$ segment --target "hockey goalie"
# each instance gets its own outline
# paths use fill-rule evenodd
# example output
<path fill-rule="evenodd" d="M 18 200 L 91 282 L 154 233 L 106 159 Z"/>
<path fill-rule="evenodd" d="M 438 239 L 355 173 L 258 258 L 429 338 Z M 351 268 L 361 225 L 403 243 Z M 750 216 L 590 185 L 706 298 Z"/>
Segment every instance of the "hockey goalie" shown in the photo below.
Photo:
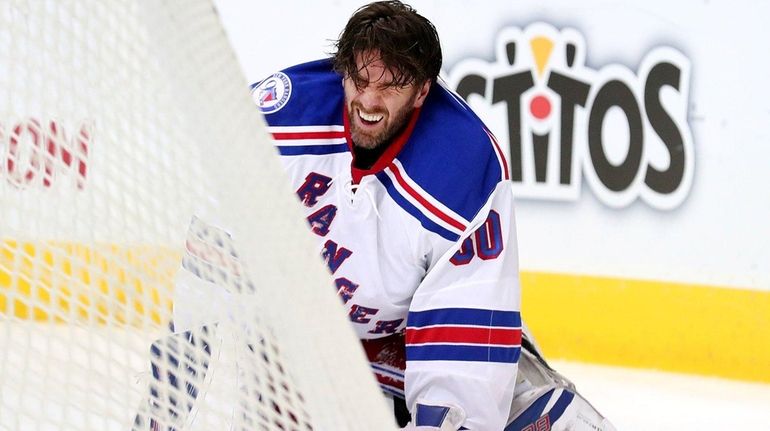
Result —
<path fill-rule="evenodd" d="M 372 373 L 392 406 L 396 420 L 405 429 L 509 431 L 580 430 L 615 430 L 576 390 L 573 384 L 547 365 L 522 321 L 513 194 L 507 159 L 491 132 L 460 98 L 444 86 L 438 76 L 442 63 L 441 46 L 434 26 L 410 7 L 395 0 L 367 4 L 354 13 L 339 37 L 333 57 L 288 67 L 251 86 L 255 104 L 264 116 L 313 237 L 333 279 L 333 284 L 370 362 Z M 240 267 L 227 227 L 202 217 L 193 220 L 175 294 L 174 335 L 153 348 L 157 355 L 176 355 L 167 367 L 153 366 L 154 380 L 172 380 L 195 401 L 209 371 L 209 358 L 219 342 L 221 316 L 247 311 L 233 299 L 210 303 L 211 316 L 187 314 L 185 305 L 254 288 Z M 184 405 L 155 389 L 136 422 L 136 429 L 158 428 L 188 415 L 194 404 Z M 259 361 L 258 346 L 241 346 L 239 360 Z M 193 361 L 184 354 L 187 346 L 206 346 Z M 208 247 L 228 251 L 213 265 Z"/>

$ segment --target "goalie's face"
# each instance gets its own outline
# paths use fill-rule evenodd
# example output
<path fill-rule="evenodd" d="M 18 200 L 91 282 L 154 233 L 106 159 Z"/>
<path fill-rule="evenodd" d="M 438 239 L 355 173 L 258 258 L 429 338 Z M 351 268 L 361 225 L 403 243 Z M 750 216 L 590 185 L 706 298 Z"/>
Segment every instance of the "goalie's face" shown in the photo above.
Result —
<path fill-rule="evenodd" d="M 405 125 L 414 109 L 422 106 L 430 88 L 430 82 L 401 85 L 394 83 L 393 73 L 381 61 L 377 52 L 367 52 L 356 54 L 357 76 L 346 76 L 343 80 L 345 99 L 348 111 L 351 135 L 354 145 L 368 149 L 372 149 L 388 143 Z"/>

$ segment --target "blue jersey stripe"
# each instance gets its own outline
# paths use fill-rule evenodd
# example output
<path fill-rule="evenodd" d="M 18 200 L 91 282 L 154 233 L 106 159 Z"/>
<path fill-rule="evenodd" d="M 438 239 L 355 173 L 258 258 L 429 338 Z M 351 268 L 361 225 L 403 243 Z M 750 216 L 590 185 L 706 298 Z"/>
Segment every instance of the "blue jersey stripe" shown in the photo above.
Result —
<path fill-rule="evenodd" d="M 347 144 L 343 143 L 342 144 L 322 145 L 312 145 L 290 146 L 284 146 L 276 145 L 281 156 L 309 155 L 321 155 L 347 152 L 348 148 Z"/>
<path fill-rule="evenodd" d="M 549 413 L 550 417 L 550 421 L 552 424 L 556 422 L 561 417 L 565 410 L 573 400 L 575 395 L 571 392 L 565 390 L 561 395 Z"/>
<path fill-rule="evenodd" d="M 448 308 L 413 312 L 409 312 L 406 326 L 415 328 L 434 325 L 476 325 L 494 327 L 521 327 L 521 321 L 520 313 L 515 311 L 507 311 L 483 309 L 459 308 Z"/>
<path fill-rule="evenodd" d="M 437 224 L 427 217 L 397 191 L 388 175 L 383 172 L 380 172 L 375 175 L 385 187 L 388 193 L 395 202 L 403 209 L 418 220 L 424 228 L 452 242 L 459 240 L 459 235 Z"/>
<path fill-rule="evenodd" d="M 520 347 L 497 347 L 479 346 L 436 344 L 406 346 L 406 357 L 407 361 L 437 361 L 435 360 L 450 361 L 486 362 L 507 363 L 511 364 L 518 362 L 520 351 Z"/>

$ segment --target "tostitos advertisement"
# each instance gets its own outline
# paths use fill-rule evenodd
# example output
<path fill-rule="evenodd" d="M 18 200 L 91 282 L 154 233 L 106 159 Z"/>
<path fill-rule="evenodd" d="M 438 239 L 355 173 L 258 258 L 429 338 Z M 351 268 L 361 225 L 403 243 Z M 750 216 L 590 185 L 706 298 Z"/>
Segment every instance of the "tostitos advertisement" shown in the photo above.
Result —
<path fill-rule="evenodd" d="M 409 3 L 436 25 L 445 55 L 441 78 L 483 118 L 506 153 L 515 190 L 524 315 L 549 356 L 678 371 L 770 382 L 770 265 L 770 107 L 770 61 L 764 53 L 770 33 L 763 17 L 770 15 L 770 3 L 711 1 L 676 3 L 662 1 L 507 1 L 415 0 Z M 344 0 L 311 2 L 285 1 L 278 9 L 255 2 L 219 0 L 215 4 L 247 78 L 243 89 L 291 65 L 327 56 L 349 16 L 365 2 Z"/>

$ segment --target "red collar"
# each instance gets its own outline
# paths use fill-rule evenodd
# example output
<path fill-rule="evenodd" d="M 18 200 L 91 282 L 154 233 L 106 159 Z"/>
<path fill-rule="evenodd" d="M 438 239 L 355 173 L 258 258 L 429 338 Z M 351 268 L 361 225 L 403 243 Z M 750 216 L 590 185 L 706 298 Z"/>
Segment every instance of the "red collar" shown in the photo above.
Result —
<path fill-rule="evenodd" d="M 406 127 L 399 135 L 394 138 L 387 148 L 370 169 L 361 169 L 355 167 L 355 154 L 353 150 L 353 144 L 350 132 L 350 127 L 347 106 L 344 106 L 343 116 L 345 137 L 353 159 L 351 163 L 351 171 L 353 184 L 358 184 L 363 176 L 378 173 L 391 164 L 393 160 L 405 145 L 413 130 L 420 113 L 420 108 L 415 108 Z"/>

